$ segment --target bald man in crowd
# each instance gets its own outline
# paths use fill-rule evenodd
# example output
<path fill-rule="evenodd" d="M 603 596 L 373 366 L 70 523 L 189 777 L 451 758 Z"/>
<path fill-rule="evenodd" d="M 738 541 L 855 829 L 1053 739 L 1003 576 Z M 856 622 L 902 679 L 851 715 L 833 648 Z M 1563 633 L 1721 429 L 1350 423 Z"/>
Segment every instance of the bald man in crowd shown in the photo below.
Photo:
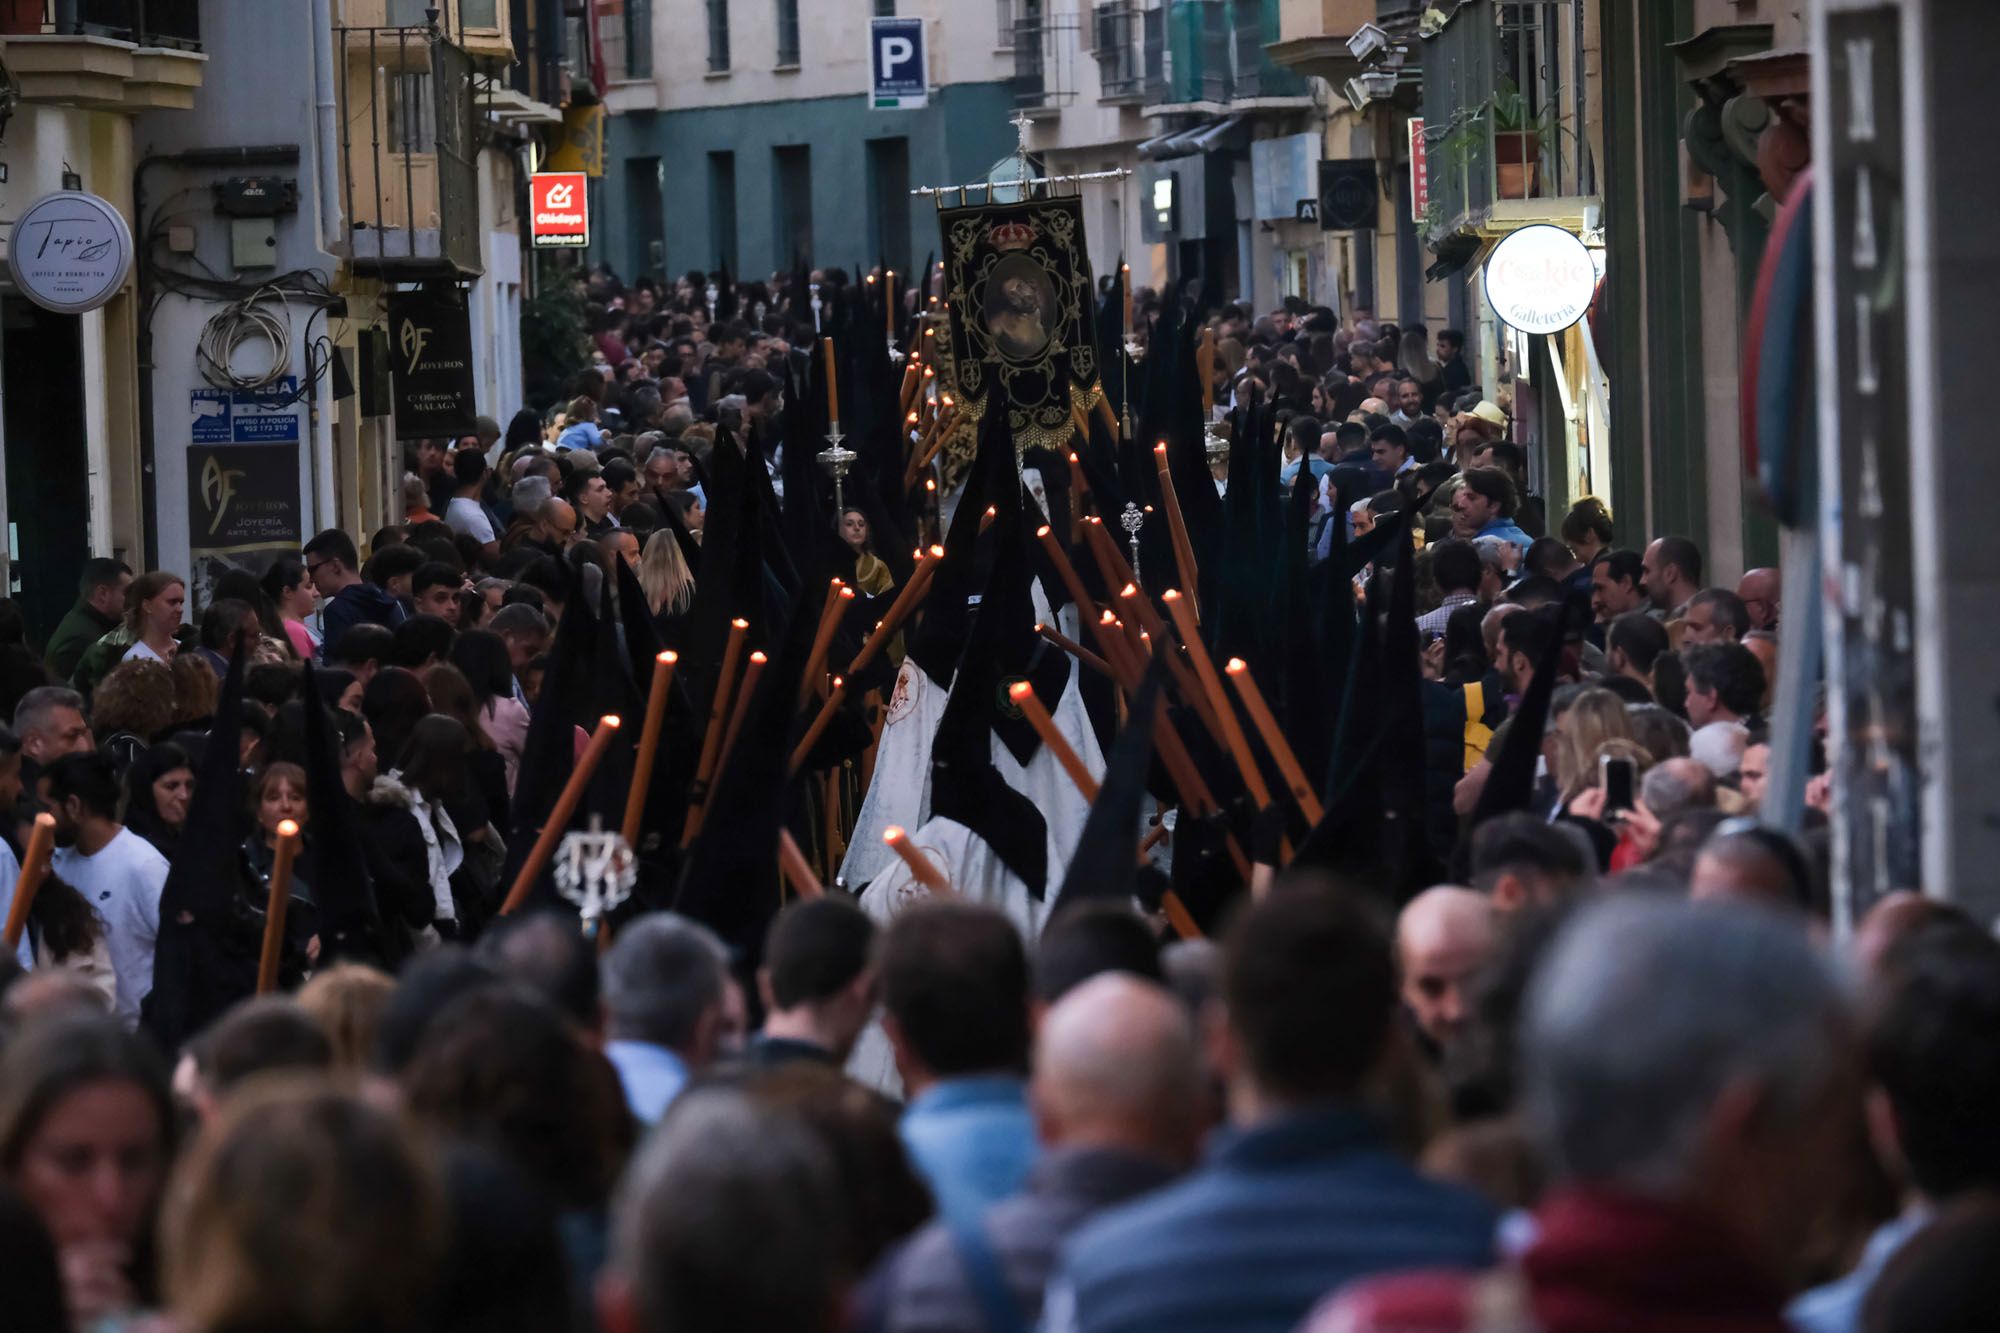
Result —
<path fill-rule="evenodd" d="M 1470 1020 L 1470 982 L 1492 955 L 1496 942 L 1494 906 L 1485 895 L 1468 888 L 1446 885 L 1425 890 L 1406 905 L 1398 920 L 1396 940 L 1402 1000 L 1430 1046 L 1441 1049 Z"/>
<path fill-rule="evenodd" d="M 1047 1011 L 1039 1031 L 1029 1097 L 1044 1150 L 1024 1190 L 974 1218 L 939 1218 L 885 1258 L 860 1292 L 856 1328 L 883 1331 L 991 1328 L 967 1272 L 969 1261 L 1000 1277 L 1024 1327 L 1033 1327 L 1041 1313 L 1043 1292 L 1062 1241 L 1092 1215 L 1163 1185 L 1193 1163 L 1207 1119 L 1195 1036 L 1185 1009 L 1168 989 L 1131 974 L 1113 972 L 1080 983 Z"/>
<path fill-rule="evenodd" d="M 1769 568 L 1755 568 L 1746 572 L 1739 581 L 1735 592 L 1747 609 L 1752 630 L 1775 631 L 1779 624 L 1781 608 L 1781 577 L 1779 571 Z"/>

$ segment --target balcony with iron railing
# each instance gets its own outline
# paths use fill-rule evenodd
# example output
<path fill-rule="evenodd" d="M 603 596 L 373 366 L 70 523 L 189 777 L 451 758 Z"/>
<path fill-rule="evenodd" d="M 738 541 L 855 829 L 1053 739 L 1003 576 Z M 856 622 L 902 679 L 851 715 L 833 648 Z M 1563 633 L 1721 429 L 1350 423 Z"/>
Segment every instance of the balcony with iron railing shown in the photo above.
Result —
<path fill-rule="evenodd" d="M 1076 97 L 1075 59 L 1081 45 L 1081 23 L 1075 14 L 1050 14 L 1042 0 L 1022 0 L 1007 6 L 1006 46 L 1011 48 L 1014 68 L 1008 84 L 1017 107 L 1030 111 L 1041 109 L 1055 110 L 1071 104 Z"/>
<path fill-rule="evenodd" d="M 198 0 L 0 0 L 0 40 L 6 66 L 23 101 L 106 110 L 138 111 L 153 108 L 191 109 L 195 91 L 202 85 L 206 55 L 202 53 Z"/>
<path fill-rule="evenodd" d="M 1595 201 L 1596 175 L 1583 116 L 1588 102 L 1580 0 L 1466 0 L 1440 31 L 1420 39 L 1430 206 L 1422 227 L 1433 249 L 1462 248 L 1479 236 L 1501 234 L 1528 221 L 1579 221 Z"/>
<path fill-rule="evenodd" d="M 1267 48 L 1281 41 L 1280 0 L 1169 0 L 1163 7 L 1165 57 L 1162 83 L 1154 95 L 1159 99 L 1148 114 L 1170 114 L 1177 111 L 1224 111 L 1233 104 L 1282 102 L 1309 105 L 1311 92 L 1301 75 L 1275 62 Z"/>
<path fill-rule="evenodd" d="M 474 61 L 464 48 L 425 27 L 342 27 L 335 30 L 342 102 L 340 154 L 347 230 L 346 252 L 357 273 L 397 281 L 476 276 L 481 270 Z"/>
<path fill-rule="evenodd" d="M 1139 0 L 1108 0 L 1093 9 L 1093 52 L 1099 67 L 1099 100 L 1110 103 L 1138 104 L 1144 101 L 1149 83 L 1149 72 L 1147 32 L 1149 20 L 1158 28 L 1162 11 Z M 1157 72 L 1151 82 L 1161 81 Z"/>

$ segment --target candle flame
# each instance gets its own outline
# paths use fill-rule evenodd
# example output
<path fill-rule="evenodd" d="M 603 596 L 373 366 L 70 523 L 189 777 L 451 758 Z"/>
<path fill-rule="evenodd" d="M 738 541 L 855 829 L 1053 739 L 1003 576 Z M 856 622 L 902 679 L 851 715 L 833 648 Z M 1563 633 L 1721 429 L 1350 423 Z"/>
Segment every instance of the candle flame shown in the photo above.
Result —
<path fill-rule="evenodd" d="M 288 839 L 297 837 L 299 833 L 299 825 L 293 820 L 287 819 L 281 821 L 277 827 L 277 832 L 280 838 Z"/>
<path fill-rule="evenodd" d="M 600 720 L 600 726 L 616 731 L 622 724 L 622 720 L 617 714 L 603 715 Z"/>
<path fill-rule="evenodd" d="M 762 650 L 751 652 L 749 660 L 752 664 L 759 665 L 764 665 L 768 660 L 767 656 Z"/>
<path fill-rule="evenodd" d="M 677 652 L 670 650 L 663 650 L 656 655 L 656 663 L 662 665 L 670 665 L 676 663 L 678 659 Z"/>
<path fill-rule="evenodd" d="M 1243 659 L 1233 657 L 1225 664 L 1225 671 L 1231 675 L 1240 674 L 1247 670 L 1247 664 Z"/>
<path fill-rule="evenodd" d="M 1018 702 L 1033 693 L 1033 686 L 1025 680 L 1014 684 L 1009 687 L 1009 696 L 1011 700 Z"/>
<path fill-rule="evenodd" d="M 890 825 L 884 830 L 883 839 L 886 844 L 893 846 L 906 839 L 906 831 L 899 826 Z"/>

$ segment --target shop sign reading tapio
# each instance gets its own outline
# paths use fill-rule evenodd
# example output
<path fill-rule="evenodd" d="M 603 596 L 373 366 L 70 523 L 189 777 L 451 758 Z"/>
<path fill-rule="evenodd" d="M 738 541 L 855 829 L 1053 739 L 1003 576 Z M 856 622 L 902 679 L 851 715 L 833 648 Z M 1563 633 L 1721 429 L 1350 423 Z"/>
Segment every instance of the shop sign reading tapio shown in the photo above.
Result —
<path fill-rule="evenodd" d="M 130 272 L 134 256 L 133 239 L 122 215 L 111 204 L 96 195 L 75 191 L 62 191 L 42 196 L 27 206 L 14 221 L 9 238 L 8 261 L 17 287 L 36 304 L 58 313 L 79 314 L 100 308 L 115 296 Z"/>
<path fill-rule="evenodd" d="M 579 248 L 588 246 L 589 236 L 587 192 L 589 178 L 582 172 L 537 173 L 531 177 L 531 233 L 533 246 Z"/>
<path fill-rule="evenodd" d="M 1554 334 L 1570 327 L 1586 314 L 1596 290 L 1598 274 L 1589 250 L 1577 236 L 1555 225 L 1535 224 L 1513 232 L 1494 249 L 1483 267 L 1487 299 L 1496 316 L 1512 328 L 1530 335 Z"/>

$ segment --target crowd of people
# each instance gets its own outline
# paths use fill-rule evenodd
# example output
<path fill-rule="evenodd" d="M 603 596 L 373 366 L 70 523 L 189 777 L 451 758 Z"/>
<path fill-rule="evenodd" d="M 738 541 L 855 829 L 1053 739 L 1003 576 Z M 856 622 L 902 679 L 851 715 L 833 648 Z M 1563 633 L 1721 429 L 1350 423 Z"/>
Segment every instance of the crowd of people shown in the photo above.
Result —
<path fill-rule="evenodd" d="M 223 573 L 190 624 L 185 578 L 93 559 L 64 621 L 33 649 L 17 608 L 0 604 L 0 911 L 7 910 L 39 815 L 53 817 L 56 851 L 0 972 L 0 1212 L 9 1328 L 217 1333 L 497 1330 L 1420 1330 L 1881 1333 L 1982 1327 L 2000 1225 L 1988 1117 L 2000 1112 L 2000 942 L 1949 905 L 1899 893 L 1834 938 L 1824 853 L 1825 780 L 1810 785 L 1804 837 L 1763 822 L 1770 758 L 1773 697 L 1783 608 L 1775 570 L 1717 586 L 1684 536 L 1628 544 L 1600 501 L 1545 514 L 1501 393 L 1476 386 L 1461 337 L 1293 304 L 1260 318 L 1226 305 L 1205 320 L 1215 417 L 1271 431 L 1280 468 L 1250 481 L 1307 509 L 1305 561 L 1320 567 L 1384 529 L 1409 539 L 1353 573 L 1364 620 L 1407 578 L 1420 686 L 1417 729 L 1386 739 L 1421 767 L 1422 841 L 1439 873 L 1419 893 L 1297 865 L 1243 884 L 1200 936 L 1152 901 L 1115 895 L 1054 902 L 1039 933 L 967 884 L 876 913 L 837 883 L 783 907 L 746 947 L 695 916 L 645 903 L 599 941 L 563 909 L 502 914 L 509 873 L 536 830 L 517 816 L 558 626 L 614 611 L 620 632 L 692 644 L 705 526 L 718 451 L 746 449 L 782 508 L 787 395 L 807 381 L 813 323 L 853 283 L 817 272 L 712 294 L 699 274 L 667 286 L 589 276 L 591 352 L 553 407 L 410 448 L 402 523 L 365 536 L 326 530 L 263 571 Z M 231 868 L 220 956 L 245 970 L 200 1029 L 160 1040 L 171 868 L 198 851 Z M 293 875 L 276 993 L 251 994 L 264 900 L 289 827 L 352 831 L 373 910 L 363 930 L 321 921 L 342 888 Z M 884 608 L 911 576 L 874 549 L 872 512 L 860 505 L 812 525 L 837 576 Z M 244 785 L 223 862 L 190 814 L 218 772 Z M 867 1084 L 846 1071 L 870 1033 L 893 1053 L 893 1076 Z M 1175 312 L 1139 293 L 1140 337 Z"/>

